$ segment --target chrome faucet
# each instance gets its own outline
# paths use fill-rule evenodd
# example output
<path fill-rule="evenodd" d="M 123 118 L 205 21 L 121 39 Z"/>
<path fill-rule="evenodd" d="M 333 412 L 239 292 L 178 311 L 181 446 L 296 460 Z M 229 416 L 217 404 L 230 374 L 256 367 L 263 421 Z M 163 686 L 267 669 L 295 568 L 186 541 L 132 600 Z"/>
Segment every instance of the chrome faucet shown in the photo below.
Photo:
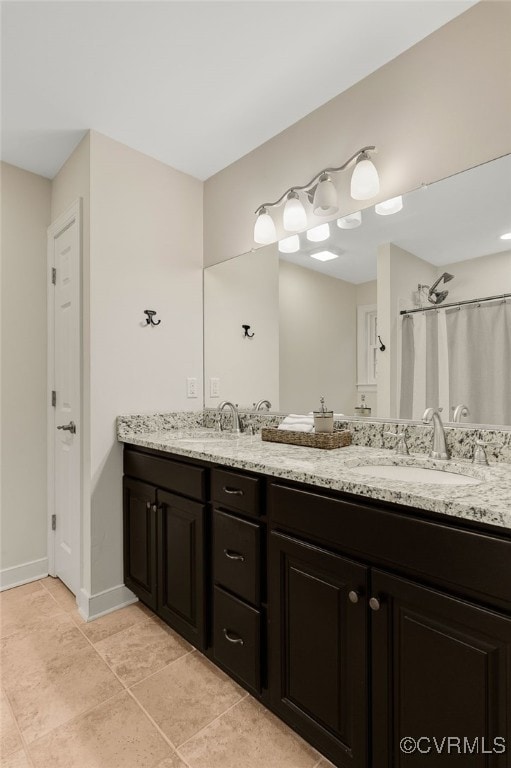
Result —
<path fill-rule="evenodd" d="M 233 433 L 240 434 L 242 431 L 240 422 L 239 418 L 239 414 L 236 405 L 229 401 L 222 401 L 218 406 L 218 410 L 220 414 L 226 406 L 230 409 L 232 416 L 232 426 L 231 430 Z M 221 430 L 221 419 L 219 423 Z"/>
<path fill-rule="evenodd" d="M 456 406 L 454 410 L 453 417 L 453 422 L 461 422 L 461 418 L 469 416 L 470 412 L 467 406 L 462 404 Z"/>
<path fill-rule="evenodd" d="M 432 447 L 429 456 L 430 458 L 442 460 L 448 460 L 450 455 L 446 445 L 444 427 L 440 415 L 441 408 L 427 408 L 422 418 L 423 424 L 429 424 L 433 421 L 433 434 Z"/>
<path fill-rule="evenodd" d="M 264 406 L 269 411 L 271 408 L 271 403 L 269 400 L 265 399 L 261 399 L 255 404 L 254 405 L 254 409 L 255 411 L 259 411 L 263 409 Z"/>

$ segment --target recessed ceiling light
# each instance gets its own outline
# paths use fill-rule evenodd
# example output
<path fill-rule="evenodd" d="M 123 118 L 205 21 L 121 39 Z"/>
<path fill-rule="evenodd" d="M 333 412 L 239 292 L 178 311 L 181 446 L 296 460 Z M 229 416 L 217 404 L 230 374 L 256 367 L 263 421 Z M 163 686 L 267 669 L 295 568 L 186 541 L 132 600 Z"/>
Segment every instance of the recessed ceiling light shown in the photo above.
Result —
<path fill-rule="evenodd" d="M 296 234 L 289 237 L 283 239 L 279 241 L 278 246 L 278 250 L 282 253 L 294 253 L 298 251 L 300 246 L 299 236 Z"/>
<path fill-rule="evenodd" d="M 400 211 L 403 207 L 402 196 L 398 196 L 382 202 L 375 205 L 375 212 L 380 215 L 391 215 L 396 213 Z"/>
<path fill-rule="evenodd" d="M 338 258 L 339 254 L 334 253 L 328 250 L 326 250 L 313 253 L 309 254 L 311 258 L 313 258 L 323 262 L 329 261 Z"/>
<path fill-rule="evenodd" d="M 326 240 L 330 235 L 330 228 L 328 223 L 325 223 L 308 230 L 306 234 L 308 240 L 312 242 L 320 242 Z"/>
<path fill-rule="evenodd" d="M 500 236 L 500 239 L 505 240 L 511 240 L 511 231 Z"/>

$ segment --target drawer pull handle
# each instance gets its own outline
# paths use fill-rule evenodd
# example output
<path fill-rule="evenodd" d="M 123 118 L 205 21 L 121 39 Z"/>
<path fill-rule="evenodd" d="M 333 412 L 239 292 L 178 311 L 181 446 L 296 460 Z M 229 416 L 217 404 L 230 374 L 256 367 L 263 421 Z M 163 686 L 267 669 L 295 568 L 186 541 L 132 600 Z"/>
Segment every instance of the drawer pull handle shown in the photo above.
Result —
<path fill-rule="evenodd" d="M 232 495 L 243 496 L 244 494 L 243 490 L 226 486 L 223 486 L 222 490 L 226 493 L 230 495 Z"/>
<path fill-rule="evenodd" d="M 229 559 L 244 562 L 245 558 L 244 555 L 243 555 L 232 550 L 224 549 L 223 551 L 225 556 Z"/>
<path fill-rule="evenodd" d="M 223 628 L 223 633 L 227 641 L 234 644 L 239 644 L 243 646 L 244 642 L 242 638 L 238 636 L 233 636 L 233 632 L 232 634 L 227 628 Z"/>

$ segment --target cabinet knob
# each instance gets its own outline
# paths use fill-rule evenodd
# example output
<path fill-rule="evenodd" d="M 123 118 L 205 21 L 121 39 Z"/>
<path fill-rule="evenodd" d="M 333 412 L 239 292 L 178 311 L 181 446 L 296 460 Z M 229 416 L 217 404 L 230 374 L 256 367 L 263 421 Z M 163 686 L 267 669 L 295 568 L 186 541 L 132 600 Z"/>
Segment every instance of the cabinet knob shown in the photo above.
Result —
<path fill-rule="evenodd" d="M 151 503 L 152 502 L 148 501 L 146 503 L 146 509 L 149 511 L 151 508 Z"/>
<path fill-rule="evenodd" d="M 381 606 L 379 599 L 375 597 L 371 597 L 369 601 L 369 606 L 373 612 L 374 610 L 375 612 L 379 610 Z"/>
<path fill-rule="evenodd" d="M 355 604 L 359 602 L 359 598 L 360 596 L 358 592 L 354 590 L 350 590 L 348 594 L 348 597 L 351 603 Z"/>
<path fill-rule="evenodd" d="M 153 504 L 152 507 L 152 511 L 154 512 L 158 511 L 156 510 L 158 509 L 157 504 Z"/>
<path fill-rule="evenodd" d="M 237 644 L 244 645 L 244 642 L 242 638 L 229 631 L 227 628 L 223 628 L 223 633 L 227 641 L 231 643 Z"/>

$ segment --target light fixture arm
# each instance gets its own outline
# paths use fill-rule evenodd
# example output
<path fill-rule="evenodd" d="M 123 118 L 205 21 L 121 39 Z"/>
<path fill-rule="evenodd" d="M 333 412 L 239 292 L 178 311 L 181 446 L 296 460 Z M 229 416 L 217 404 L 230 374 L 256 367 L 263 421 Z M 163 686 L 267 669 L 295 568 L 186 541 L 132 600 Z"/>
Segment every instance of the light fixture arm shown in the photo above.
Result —
<path fill-rule="evenodd" d="M 275 202 L 262 203 L 255 211 L 256 215 L 263 209 L 271 208 L 280 205 L 289 194 L 307 190 L 308 191 L 320 178 L 324 174 L 336 173 L 344 170 L 356 159 L 371 151 L 376 151 L 376 146 L 366 146 L 354 153 L 345 163 L 338 167 L 325 168 L 315 175 L 307 184 L 300 186 L 293 186 L 286 190 Z"/>

